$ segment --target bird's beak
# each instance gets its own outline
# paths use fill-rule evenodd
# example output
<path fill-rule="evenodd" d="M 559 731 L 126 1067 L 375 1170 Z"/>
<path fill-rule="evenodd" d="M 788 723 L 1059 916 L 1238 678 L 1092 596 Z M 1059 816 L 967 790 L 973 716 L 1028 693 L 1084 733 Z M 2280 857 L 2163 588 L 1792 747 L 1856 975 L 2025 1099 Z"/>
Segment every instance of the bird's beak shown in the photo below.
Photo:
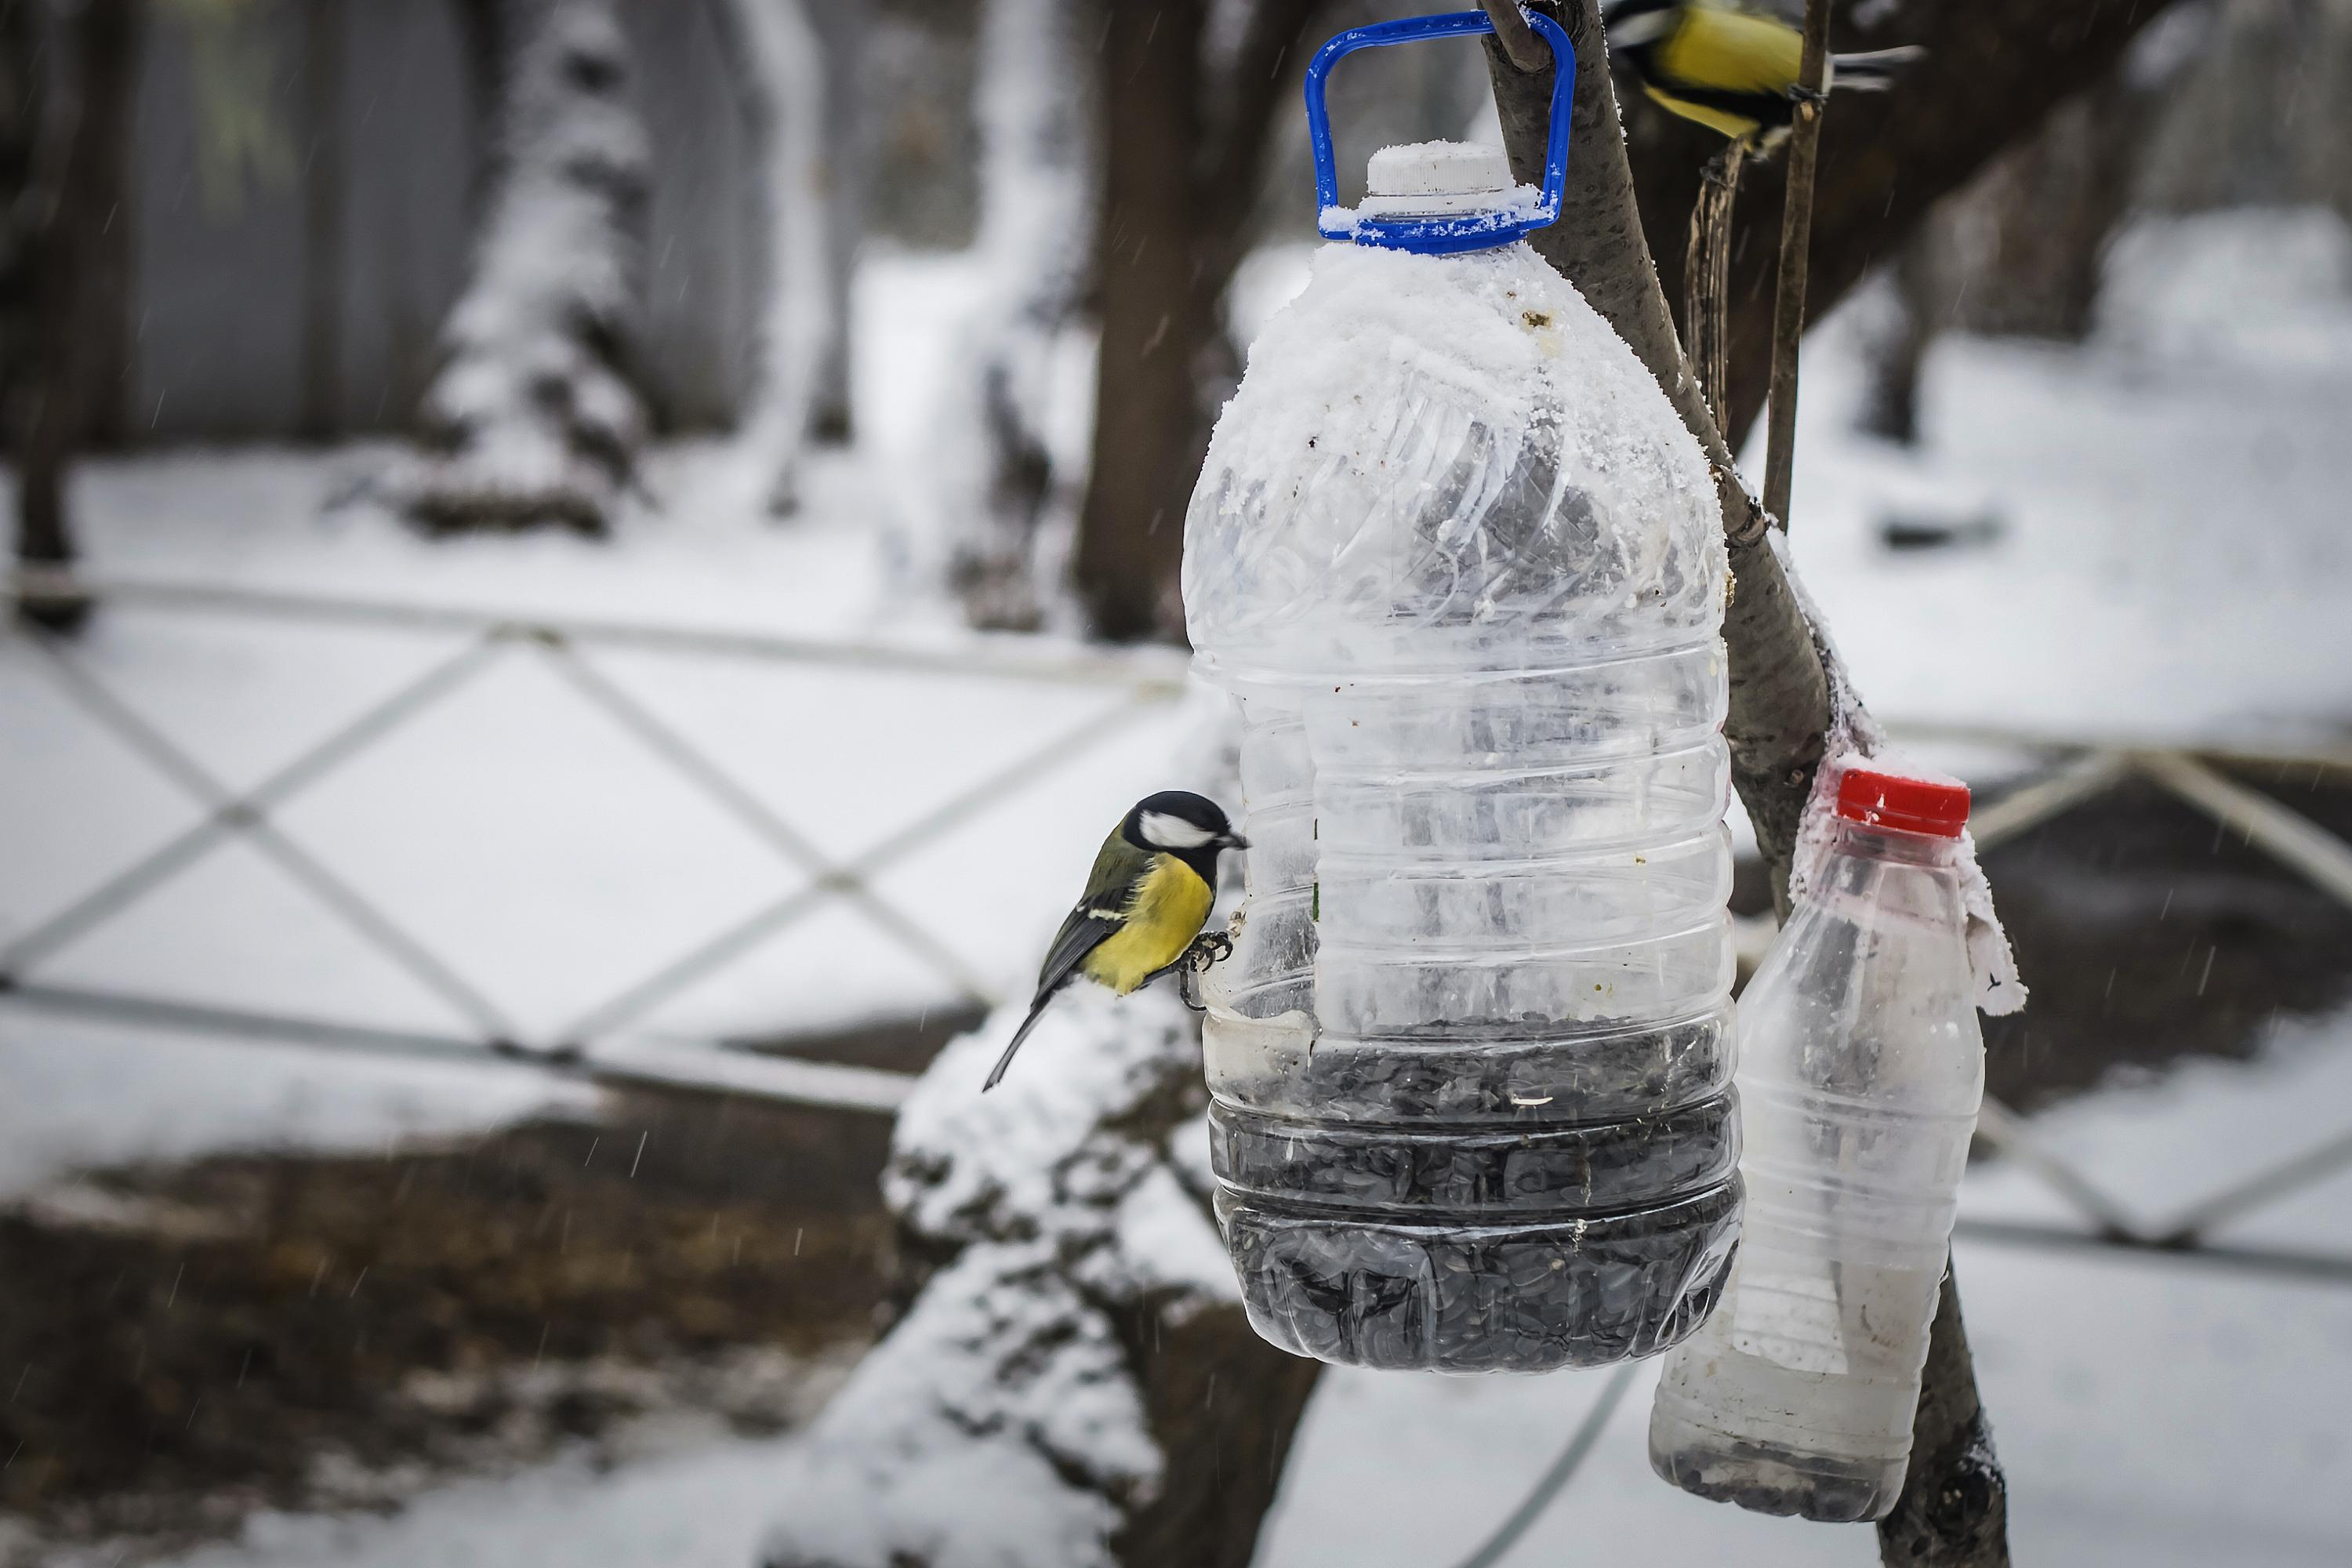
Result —
<path fill-rule="evenodd" d="M 1247 850 L 1250 847 L 1249 841 L 1238 833 L 1227 832 L 1223 840 L 1223 847 L 1240 850 Z"/>

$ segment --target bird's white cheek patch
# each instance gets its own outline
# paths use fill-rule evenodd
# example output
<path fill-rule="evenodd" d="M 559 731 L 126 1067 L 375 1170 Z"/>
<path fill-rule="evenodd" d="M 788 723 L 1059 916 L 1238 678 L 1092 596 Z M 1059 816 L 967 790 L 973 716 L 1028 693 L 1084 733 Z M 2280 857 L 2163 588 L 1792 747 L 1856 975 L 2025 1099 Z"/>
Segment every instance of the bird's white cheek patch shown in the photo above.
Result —
<path fill-rule="evenodd" d="M 1199 847 L 1208 843 L 1215 837 L 1213 832 L 1171 814 L 1147 813 L 1140 817 L 1139 828 L 1147 842 L 1162 848 L 1179 850 Z"/>

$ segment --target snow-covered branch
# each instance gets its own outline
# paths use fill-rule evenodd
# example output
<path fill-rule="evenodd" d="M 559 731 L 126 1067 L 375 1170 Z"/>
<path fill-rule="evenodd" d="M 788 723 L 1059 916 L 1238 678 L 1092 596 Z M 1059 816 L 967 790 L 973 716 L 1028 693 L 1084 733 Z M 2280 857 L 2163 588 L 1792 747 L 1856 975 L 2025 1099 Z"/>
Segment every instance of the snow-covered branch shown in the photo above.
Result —
<path fill-rule="evenodd" d="M 998 1089 L 983 1097 L 979 1085 L 1026 1008 L 1012 1004 L 941 1054 L 901 1111 L 884 1190 L 900 1222 L 912 1295 L 903 1316 L 798 1444 L 763 1563 L 777 1568 L 1244 1568 L 1316 1368 L 1267 1347 L 1245 1324 L 1229 1260 L 1208 1215 L 1207 1137 L 1197 1028 L 1171 989 L 1159 985 L 1125 999 L 1080 984 L 1057 1000 Z M 1202 757 L 1222 757 L 1230 782 L 1232 733 L 1220 721 L 1175 770 L 1197 780 Z"/>

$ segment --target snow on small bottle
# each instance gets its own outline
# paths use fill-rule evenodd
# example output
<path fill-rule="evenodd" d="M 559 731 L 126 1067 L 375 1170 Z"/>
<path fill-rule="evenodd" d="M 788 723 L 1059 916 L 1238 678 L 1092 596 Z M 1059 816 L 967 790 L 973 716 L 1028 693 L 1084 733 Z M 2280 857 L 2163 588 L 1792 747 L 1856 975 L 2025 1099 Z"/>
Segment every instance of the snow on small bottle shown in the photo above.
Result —
<path fill-rule="evenodd" d="M 1731 1039 L 1726 663 L 1719 637 L 1727 577 L 1716 490 L 1702 454 L 1633 353 L 1559 274 L 1510 236 L 1484 248 L 1423 255 L 1367 242 L 1323 247 L 1306 290 L 1267 327 L 1218 426 L 1188 515 L 1182 584 L 1198 669 L 1240 699 L 1248 883 L 1232 955 L 1203 980 L 1218 1210 L 1254 1324 L 1276 1345 L 1328 1361 L 1401 1368 L 1537 1371 L 1648 1355 L 1688 1332 L 1714 1302 L 1739 1224 Z M 1376 154 L 1367 212 L 1450 212 L 1493 203 L 1511 188 L 1498 149 L 1436 143 Z"/>
<path fill-rule="evenodd" d="M 1969 806 L 1965 785 L 1856 764 L 1839 779 L 1832 836 L 1788 925 L 1739 1001 L 1747 1219 L 1739 1252 L 1716 1315 L 1667 1358 L 1654 1407 L 1649 1443 L 1654 1469 L 1686 1490 L 1765 1512 L 1840 1522 L 1883 1518 L 1901 1491 L 1929 1335 L 1982 1088 L 1983 1053 L 1966 937 L 1961 835 Z"/>

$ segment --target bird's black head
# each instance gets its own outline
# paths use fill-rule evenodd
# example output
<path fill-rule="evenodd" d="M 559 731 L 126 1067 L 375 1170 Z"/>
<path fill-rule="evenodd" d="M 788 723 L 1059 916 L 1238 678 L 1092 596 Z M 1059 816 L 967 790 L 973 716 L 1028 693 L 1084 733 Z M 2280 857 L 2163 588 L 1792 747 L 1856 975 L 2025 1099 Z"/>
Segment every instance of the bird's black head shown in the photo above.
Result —
<path fill-rule="evenodd" d="M 1122 824 L 1121 834 L 1131 844 L 1150 852 L 1170 853 L 1185 861 L 1213 885 L 1216 857 L 1222 849 L 1246 847 L 1246 840 L 1234 831 L 1223 811 L 1213 802 L 1199 795 L 1183 791 L 1163 791 L 1148 796 L 1136 804 Z"/>

